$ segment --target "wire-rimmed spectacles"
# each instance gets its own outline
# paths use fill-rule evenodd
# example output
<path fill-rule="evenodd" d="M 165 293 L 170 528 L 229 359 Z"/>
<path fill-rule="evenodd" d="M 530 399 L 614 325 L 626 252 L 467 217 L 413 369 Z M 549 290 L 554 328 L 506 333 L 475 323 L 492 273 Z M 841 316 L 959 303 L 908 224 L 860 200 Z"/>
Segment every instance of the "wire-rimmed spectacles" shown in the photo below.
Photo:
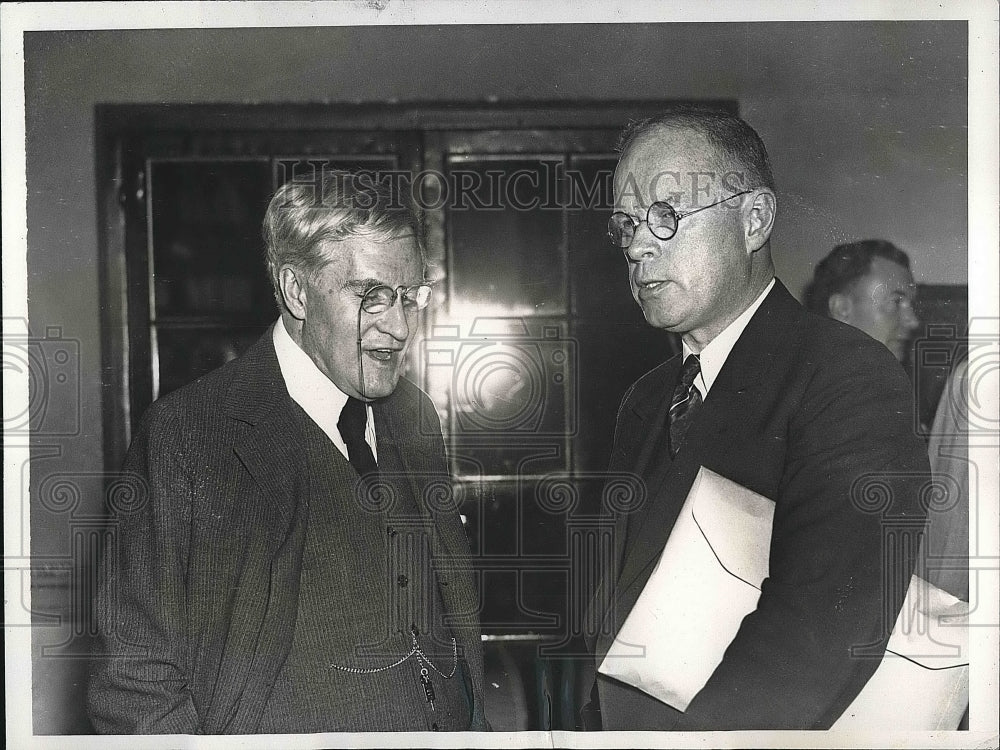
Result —
<path fill-rule="evenodd" d="M 661 240 L 670 240 L 675 234 L 681 219 L 703 210 L 717 206 L 733 198 L 752 192 L 752 190 L 745 190 L 711 204 L 684 212 L 677 212 L 669 203 L 662 201 L 654 202 L 647 208 L 645 222 L 654 236 Z M 629 247 L 641 222 L 636 222 L 632 215 L 620 211 L 612 214 L 608 223 L 608 238 L 614 246 L 624 249 Z"/>
<path fill-rule="evenodd" d="M 359 392 L 365 399 L 365 391 L 362 344 L 362 313 L 375 315 L 381 314 L 393 308 L 398 298 L 405 312 L 422 310 L 427 307 L 431 296 L 432 286 L 428 283 L 415 284 L 417 285 L 393 287 L 383 284 L 370 287 L 361 297 L 357 319 L 357 349 Z"/>
<path fill-rule="evenodd" d="M 428 305 L 432 290 L 430 284 L 422 283 L 406 287 L 402 286 L 394 288 L 384 284 L 371 287 L 361 297 L 361 310 L 371 314 L 378 314 L 386 311 L 394 305 L 397 299 L 401 300 L 404 310 L 422 310 Z"/>

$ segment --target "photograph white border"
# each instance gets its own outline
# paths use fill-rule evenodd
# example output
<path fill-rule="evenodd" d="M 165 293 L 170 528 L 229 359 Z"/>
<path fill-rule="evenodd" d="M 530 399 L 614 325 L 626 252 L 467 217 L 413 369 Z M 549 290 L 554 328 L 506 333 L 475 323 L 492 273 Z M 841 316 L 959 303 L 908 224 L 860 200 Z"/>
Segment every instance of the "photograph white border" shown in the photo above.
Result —
<path fill-rule="evenodd" d="M 770 1 L 693 3 L 587 2 L 472 2 L 372 0 L 368 2 L 66 3 L 3 4 L 0 21 L 2 68 L 2 169 L 3 317 L 27 319 L 27 248 L 24 59 L 23 32 L 45 30 L 490 23 L 592 23 L 721 22 L 951 19 L 969 21 L 969 222 L 969 315 L 996 322 L 1000 314 L 997 287 L 1000 252 L 997 221 L 1000 192 L 998 185 L 998 5 L 994 2 L 846 2 L 834 8 L 812 3 Z M 27 459 L 28 446 L 4 435 L 5 515 L 4 554 L 7 741 L 11 748 L 60 747 L 322 747 L 330 745 L 364 747 L 460 746 L 502 747 L 551 745 L 569 747 L 635 746 L 654 747 L 946 747 L 997 746 L 997 692 L 998 614 L 996 556 L 980 570 L 995 597 L 972 611 L 972 650 L 977 657 L 972 675 L 970 732 L 841 734 L 826 733 L 744 732 L 693 734 L 629 733 L 500 733 L 477 735 L 314 735 L 268 739 L 264 736 L 227 738 L 161 737 L 36 737 L 32 735 L 30 622 L 22 604 L 30 604 L 27 556 L 31 540 L 21 534 L 20 499 L 10 503 L 8 492 L 20 492 L 20 468 Z M 4 416 L 23 413 L 28 407 L 27 377 L 10 377 L 4 372 Z M 996 378 L 979 394 L 988 413 L 997 414 Z M 993 502 L 980 526 L 993 530 L 992 551 L 997 552 L 997 505 Z M 981 491 L 997 498 L 997 471 L 981 471 Z M 982 655 L 991 655 L 992 670 L 984 674 Z"/>

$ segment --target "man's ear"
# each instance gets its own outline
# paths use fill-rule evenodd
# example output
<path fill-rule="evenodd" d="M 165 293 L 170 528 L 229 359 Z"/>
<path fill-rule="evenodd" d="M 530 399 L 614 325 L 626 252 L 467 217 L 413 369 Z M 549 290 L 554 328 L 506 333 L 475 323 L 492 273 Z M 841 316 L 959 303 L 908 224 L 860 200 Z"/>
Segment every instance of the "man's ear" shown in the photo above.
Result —
<path fill-rule="evenodd" d="M 849 323 L 853 305 L 851 299 L 848 295 L 841 293 L 834 293 L 829 297 L 828 304 L 828 311 L 829 317 L 844 323 Z"/>
<path fill-rule="evenodd" d="M 756 252 L 766 245 L 772 231 L 776 214 L 776 198 L 773 192 L 767 188 L 759 188 L 751 194 L 751 201 L 744 216 L 745 238 L 748 253 Z"/>
<path fill-rule="evenodd" d="M 279 273 L 279 286 L 285 307 L 293 317 L 299 320 L 305 320 L 307 309 L 307 286 L 303 272 L 287 265 L 280 268 Z"/>

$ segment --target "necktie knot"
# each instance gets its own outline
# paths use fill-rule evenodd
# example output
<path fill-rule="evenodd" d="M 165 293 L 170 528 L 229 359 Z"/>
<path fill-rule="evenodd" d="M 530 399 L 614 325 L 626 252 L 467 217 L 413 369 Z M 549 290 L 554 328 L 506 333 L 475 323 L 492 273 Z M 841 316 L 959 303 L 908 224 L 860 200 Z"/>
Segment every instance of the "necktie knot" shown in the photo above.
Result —
<path fill-rule="evenodd" d="M 337 427 L 347 447 L 349 461 L 361 477 L 378 472 L 378 468 L 372 450 L 365 437 L 368 419 L 367 406 L 364 402 L 350 396 L 342 409 Z"/>
<path fill-rule="evenodd" d="M 363 440 L 367 423 L 367 408 L 365 403 L 357 398 L 349 397 L 342 410 L 337 426 L 345 442 L 349 445 L 352 441 Z"/>
<path fill-rule="evenodd" d="M 679 374 L 679 381 L 674 390 L 668 415 L 669 433 L 669 447 L 672 458 L 676 456 L 681 446 L 692 419 L 702 401 L 700 393 L 694 385 L 695 380 L 700 372 L 700 361 L 697 355 L 689 354 L 684 363 Z"/>
<path fill-rule="evenodd" d="M 697 377 L 700 373 L 700 360 L 698 356 L 694 354 L 690 354 L 685 360 L 682 366 L 680 374 L 680 382 L 686 390 L 689 390 Z"/>

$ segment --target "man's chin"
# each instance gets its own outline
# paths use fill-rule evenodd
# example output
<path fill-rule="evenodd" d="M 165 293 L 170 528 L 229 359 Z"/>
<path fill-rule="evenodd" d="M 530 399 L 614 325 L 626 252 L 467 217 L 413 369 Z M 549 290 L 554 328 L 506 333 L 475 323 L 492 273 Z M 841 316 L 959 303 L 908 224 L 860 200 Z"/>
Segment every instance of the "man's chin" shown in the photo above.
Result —
<path fill-rule="evenodd" d="M 374 382 L 365 382 L 365 388 L 364 395 L 366 399 L 373 400 L 384 398 L 392 394 L 398 384 L 400 375 L 396 373 L 395 377 L 389 378 L 380 378 Z"/>
<path fill-rule="evenodd" d="M 682 323 L 676 315 L 672 315 L 658 307 L 651 306 L 649 307 L 643 306 L 642 310 L 647 323 L 653 327 L 671 332 L 677 332 Z"/>

